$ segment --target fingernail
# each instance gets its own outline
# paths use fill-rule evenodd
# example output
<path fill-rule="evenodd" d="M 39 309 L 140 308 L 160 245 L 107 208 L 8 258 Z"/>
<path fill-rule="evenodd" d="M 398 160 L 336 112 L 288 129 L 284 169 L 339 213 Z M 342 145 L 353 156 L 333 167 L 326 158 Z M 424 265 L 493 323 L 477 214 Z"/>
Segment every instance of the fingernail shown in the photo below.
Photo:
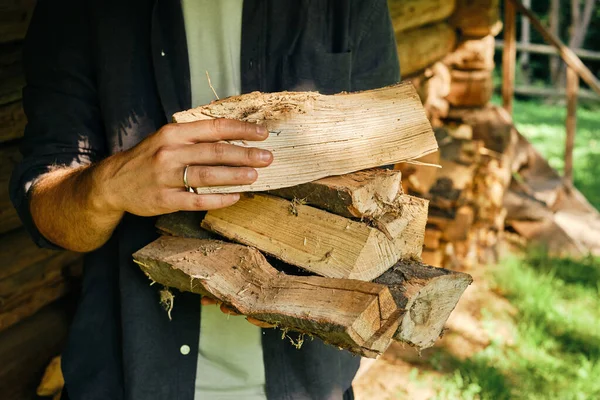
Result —
<path fill-rule="evenodd" d="M 271 160 L 272 156 L 271 152 L 263 150 L 261 152 L 260 150 L 259 156 L 260 160 L 264 162 L 268 162 Z"/>
<path fill-rule="evenodd" d="M 237 201 L 240 199 L 240 194 L 238 193 L 232 193 L 231 196 L 232 200 Z"/>
<path fill-rule="evenodd" d="M 251 180 L 256 179 L 257 175 L 257 174 L 256 170 L 251 169 L 247 171 L 247 178 Z"/>
<path fill-rule="evenodd" d="M 261 125 L 257 125 L 256 127 L 256 131 L 259 135 L 264 136 L 266 136 L 268 133 L 268 131 L 266 127 Z"/>

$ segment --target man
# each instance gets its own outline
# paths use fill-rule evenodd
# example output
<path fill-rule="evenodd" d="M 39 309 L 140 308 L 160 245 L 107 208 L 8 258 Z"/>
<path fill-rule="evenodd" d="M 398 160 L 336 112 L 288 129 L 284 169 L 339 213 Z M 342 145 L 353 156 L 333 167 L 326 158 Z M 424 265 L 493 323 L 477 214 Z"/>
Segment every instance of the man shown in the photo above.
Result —
<path fill-rule="evenodd" d="M 71 399 L 329 399 L 352 398 L 351 383 L 360 359 L 318 340 L 306 341 L 300 350 L 293 348 L 276 329 L 260 329 L 238 317 L 222 316 L 215 307 L 202 306 L 199 296 L 176 292 L 171 321 L 159 304 L 158 291 L 132 262 L 131 254 L 156 238 L 154 216 L 182 210 L 203 211 L 235 204 L 240 195 L 197 195 L 184 188 L 252 183 L 257 177 L 256 169 L 268 166 L 274 158 L 267 150 L 239 148 L 219 141 L 235 139 L 260 142 L 269 134 L 260 126 L 227 120 L 168 125 L 172 113 L 211 101 L 213 94 L 206 79 L 207 70 L 218 95 L 225 96 L 253 91 L 318 90 L 324 93 L 361 90 L 393 84 L 400 79 L 393 33 L 385 0 L 306 0 L 288 1 L 266 0 L 91 0 L 39 0 L 26 41 L 24 107 L 29 120 L 22 148 L 24 158 L 13 174 L 11 189 L 14 205 L 39 246 L 86 252 L 81 300 L 63 357 L 66 392 Z"/>

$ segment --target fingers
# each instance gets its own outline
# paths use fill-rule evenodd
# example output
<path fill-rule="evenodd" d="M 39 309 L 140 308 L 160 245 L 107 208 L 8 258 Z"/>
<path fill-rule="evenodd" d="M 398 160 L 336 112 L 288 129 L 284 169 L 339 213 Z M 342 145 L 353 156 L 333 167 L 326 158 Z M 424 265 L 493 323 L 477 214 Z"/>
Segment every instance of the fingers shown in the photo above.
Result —
<path fill-rule="evenodd" d="M 204 142 L 216 142 L 222 140 L 237 140 L 262 141 L 267 138 L 269 134 L 265 126 L 235 120 L 225 119 L 212 119 L 192 122 L 188 123 L 172 124 L 177 126 L 181 139 L 191 143 Z"/>
<path fill-rule="evenodd" d="M 166 202 L 163 206 L 167 209 L 183 211 L 208 211 L 228 207 L 236 203 L 240 199 L 240 195 L 238 193 L 228 194 L 208 194 L 198 195 L 194 193 L 186 192 L 179 189 L 172 189 L 168 195 Z"/>
<path fill-rule="evenodd" d="M 177 158 L 183 165 L 205 165 L 210 166 L 214 165 L 229 166 L 245 166 L 259 168 L 269 166 L 273 160 L 273 155 L 269 151 L 256 148 L 244 147 L 226 143 L 202 143 L 182 147 L 178 149 Z"/>

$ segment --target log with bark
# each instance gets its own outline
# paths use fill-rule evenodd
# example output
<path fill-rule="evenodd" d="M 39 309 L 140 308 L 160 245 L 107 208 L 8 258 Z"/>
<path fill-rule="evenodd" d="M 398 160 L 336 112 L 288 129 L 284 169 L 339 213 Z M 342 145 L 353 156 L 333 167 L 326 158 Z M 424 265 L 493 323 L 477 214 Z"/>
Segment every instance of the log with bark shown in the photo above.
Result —
<path fill-rule="evenodd" d="M 408 76 L 415 74 L 434 64 L 436 62 L 442 59 L 454 48 L 456 41 L 456 34 L 455 30 L 443 22 L 434 25 L 422 27 L 396 33 L 397 49 L 403 75 Z"/>
<path fill-rule="evenodd" d="M 392 241 L 385 232 L 359 221 L 354 221 L 301 203 L 263 194 L 256 194 L 242 199 L 234 205 L 227 208 L 208 212 L 202 223 L 202 227 L 234 241 L 254 247 L 285 262 L 327 277 L 359 279 L 369 281 L 380 275 L 392 266 L 399 258 L 419 258 L 422 250 L 423 237 L 427 216 L 427 202 L 420 202 L 414 207 L 404 209 L 396 216 L 384 221 L 389 231 L 395 232 Z"/>
<path fill-rule="evenodd" d="M 365 356 L 373 357 L 384 351 L 389 345 L 399 325 L 400 312 L 388 288 L 383 285 L 353 280 L 343 280 L 311 276 L 293 276 L 282 274 L 271 266 L 260 252 L 249 247 L 217 241 L 177 238 L 163 236 L 134 254 L 134 260 L 151 279 L 168 287 L 214 297 L 240 313 L 288 329 L 320 337 L 327 342 Z"/>
<path fill-rule="evenodd" d="M 222 193 L 273 190 L 305 183 L 329 176 L 343 174 L 417 158 L 435 151 L 437 147 L 431 128 L 417 94 L 413 86 L 407 83 L 361 92 L 332 95 L 323 95 L 313 92 L 252 93 L 228 98 L 194 109 L 177 113 L 172 117 L 176 123 L 219 118 L 236 119 L 265 125 L 271 134 L 265 141 L 258 143 L 234 142 L 242 146 L 256 146 L 272 151 L 275 159 L 270 167 L 259 169 L 257 181 L 251 185 L 198 188 L 199 193 Z"/>
<path fill-rule="evenodd" d="M 453 13 L 456 4 L 456 0 L 388 0 L 388 5 L 394 29 L 396 32 L 408 30 L 412 28 L 418 27 L 445 20 Z"/>
<path fill-rule="evenodd" d="M 375 357 L 388 347 L 392 339 L 401 340 L 419 348 L 430 347 L 439 336 L 447 318 L 471 280 L 468 275 L 429 267 L 415 261 L 400 261 L 373 283 L 346 279 L 335 279 L 312 276 L 294 276 L 282 274 L 271 266 L 257 250 L 244 246 L 212 240 L 188 239 L 164 236 L 134 254 L 134 259 L 151 280 L 176 289 L 214 297 L 240 313 L 274 324 L 285 330 L 292 330 L 320 337 L 326 342 L 368 357 Z"/>

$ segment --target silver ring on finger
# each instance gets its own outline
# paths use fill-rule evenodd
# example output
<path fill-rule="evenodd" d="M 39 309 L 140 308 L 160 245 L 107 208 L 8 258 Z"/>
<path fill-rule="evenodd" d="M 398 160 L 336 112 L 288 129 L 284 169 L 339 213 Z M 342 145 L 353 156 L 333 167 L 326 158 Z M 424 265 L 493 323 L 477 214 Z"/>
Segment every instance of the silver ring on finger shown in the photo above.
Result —
<path fill-rule="evenodd" d="M 183 182 L 186 193 L 187 192 L 195 193 L 195 192 L 194 188 L 190 187 L 190 186 L 188 183 L 188 179 L 187 177 L 189 165 L 186 165 L 183 172 Z"/>

